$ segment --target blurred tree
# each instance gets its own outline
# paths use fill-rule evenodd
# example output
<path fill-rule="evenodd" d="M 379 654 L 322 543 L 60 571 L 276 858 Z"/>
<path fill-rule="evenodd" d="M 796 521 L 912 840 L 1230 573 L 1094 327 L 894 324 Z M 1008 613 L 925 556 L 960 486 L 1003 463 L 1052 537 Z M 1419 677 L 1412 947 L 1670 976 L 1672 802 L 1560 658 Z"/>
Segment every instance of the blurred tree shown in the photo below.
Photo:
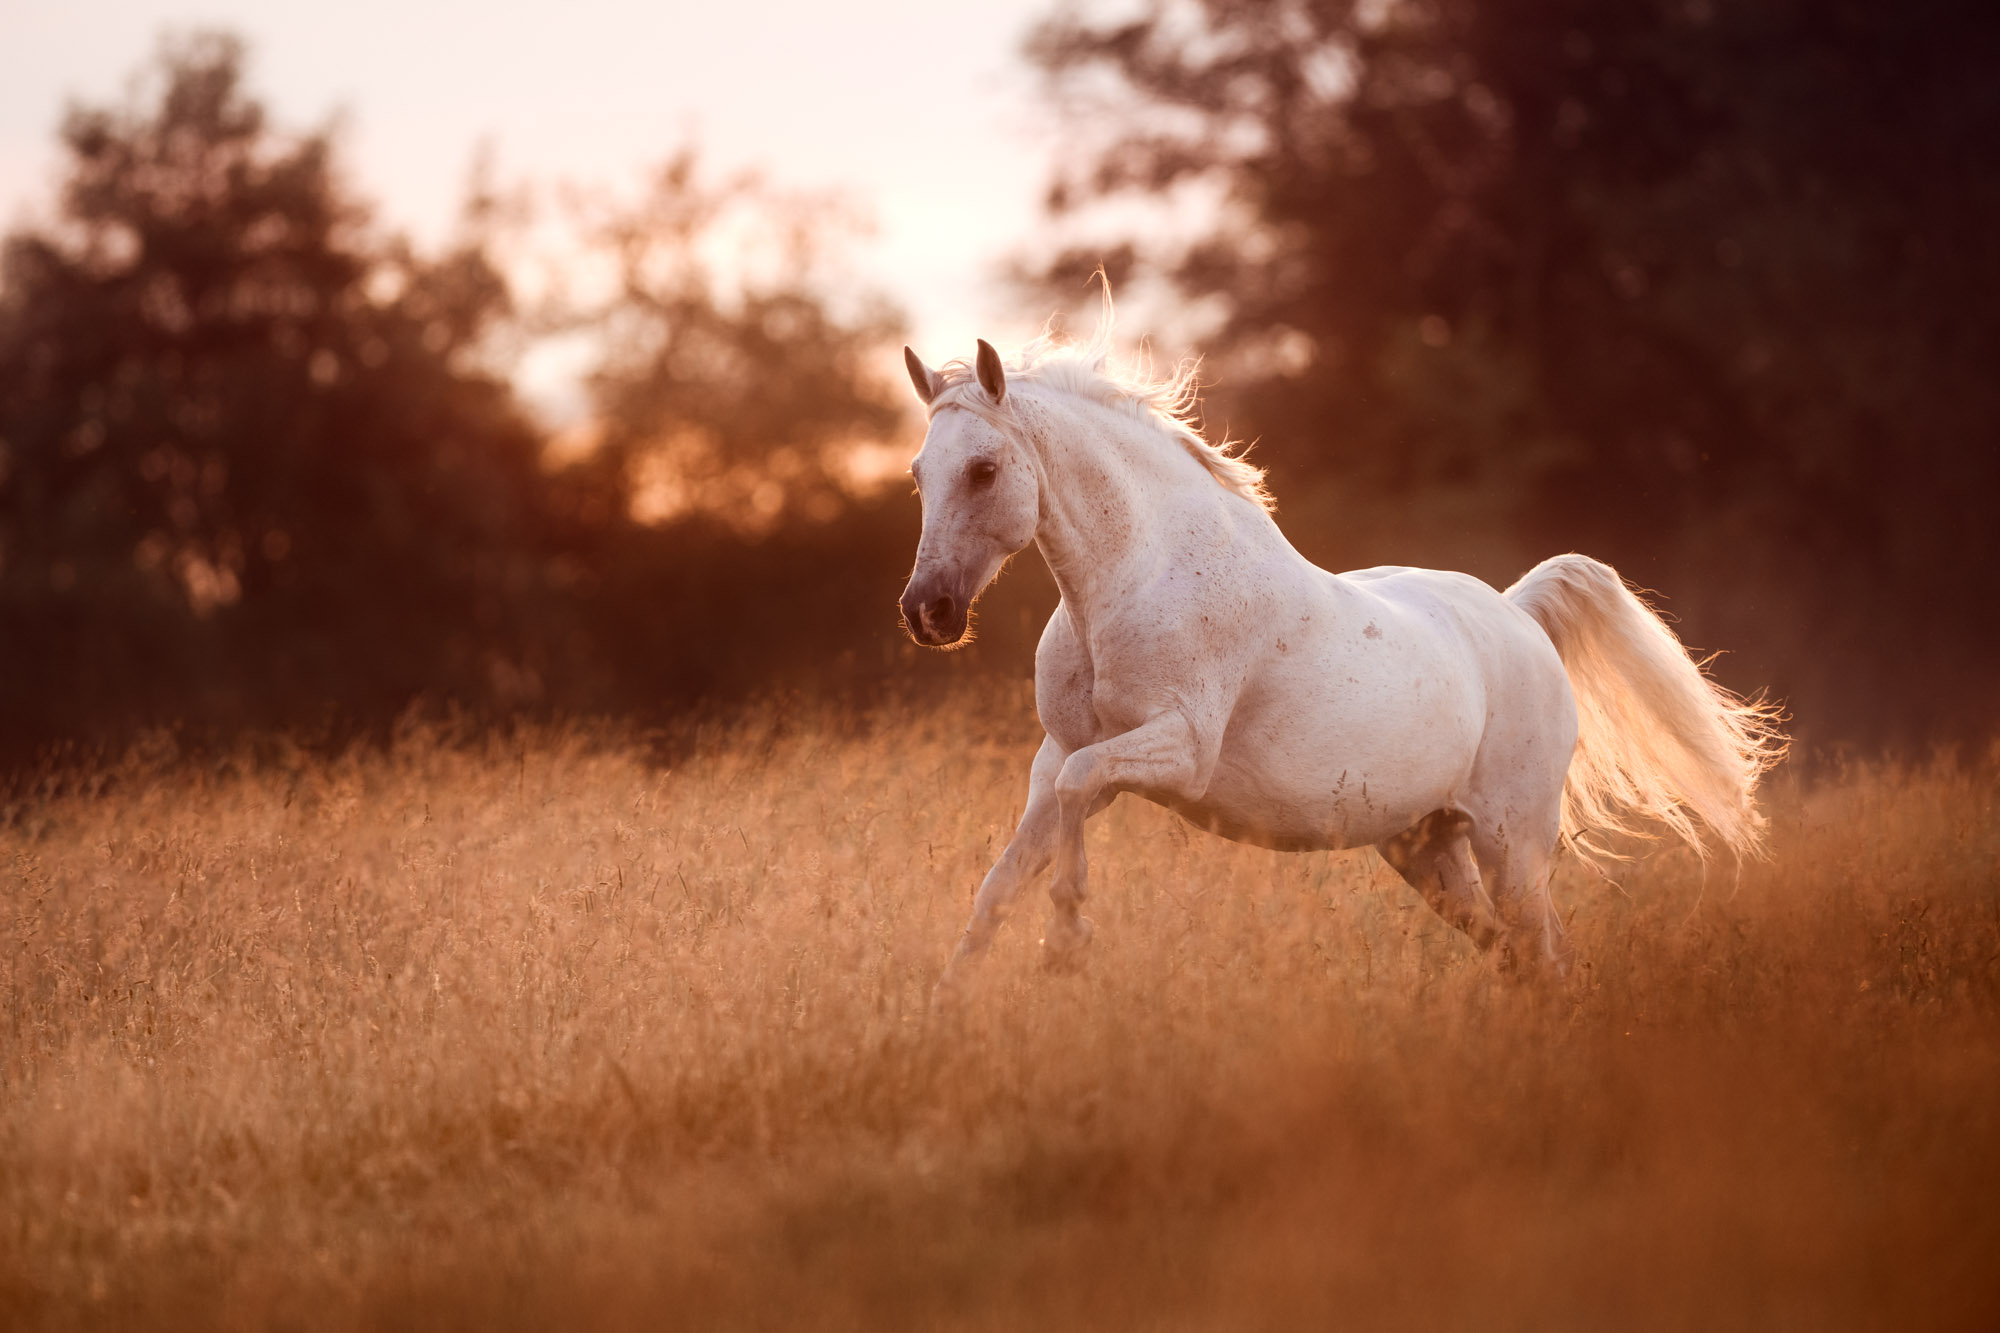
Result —
<path fill-rule="evenodd" d="M 465 691 L 484 681 L 495 645 L 505 645 L 536 545 L 539 442 L 503 384 L 479 366 L 481 335 L 507 311 L 507 291 L 475 240 L 433 262 L 368 234 L 364 212 L 338 190 L 326 135 L 278 136 L 240 86 L 241 49 L 233 38 L 206 36 L 166 46 L 151 105 L 71 112 L 62 131 L 73 164 L 57 226 L 8 238 L 0 296 L 0 560 L 7 706 L 77 712 L 71 723 L 149 696 L 198 701 L 212 691 L 389 702 L 424 687 Z M 57 719 L 15 717 L 7 723 L 43 731 Z"/>
<path fill-rule="evenodd" d="M 855 447 L 877 445 L 913 423 L 907 395 L 878 367 L 894 366 L 902 319 L 880 296 L 842 291 L 828 264 L 832 233 L 845 222 L 838 201 L 781 195 L 752 176 L 716 183 L 704 179 L 695 152 L 684 149 L 654 173 L 648 192 L 633 204 L 597 201 L 584 217 L 587 242 L 615 276 L 609 298 L 574 311 L 570 319 L 596 331 L 605 355 L 589 381 L 596 418 L 595 456 L 585 463 L 626 511 L 652 523 L 694 511 L 720 518 L 748 533 L 766 532 L 782 519 L 830 519 L 854 490 L 847 476 Z"/>
<path fill-rule="evenodd" d="M 893 382 L 895 314 L 865 294 L 835 299 L 820 242 L 827 217 L 746 182 L 708 186 L 683 153 L 638 206 L 599 210 L 580 251 L 616 275 L 608 300 L 567 311 L 565 326 L 598 341 L 596 448 L 554 458 L 502 373 L 530 329 L 493 257 L 520 219 L 476 189 L 459 241 L 435 257 L 377 230 L 338 179 L 328 133 L 281 134 L 243 87 L 240 42 L 208 34 L 166 44 L 142 94 L 123 109 L 73 109 L 62 128 L 70 170 L 56 221 L 6 238 L 0 273 L 0 751 L 175 719 L 211 726 L 382 722 L 420 696 L 491 708 L 662 710 L 715 690 L 741 693 L 842 657 L 879 676 L 910 535 L 844 477 L 849 448 L 907 424 Z M 761 231 L 762 268 L 734 253 Z"/>
<path fill-rule="evenodd" d="M 1377 498 L 1471 491 L 1535 544 L 1588 548 L 1674 593 L 1694 639 L 1745 648 L 1738 672 L 1791 693 L 1808 732 L 1866 737 L 1990 729 L 2000 718 L 1987 663 L 2000 596 L 1989 507 L 2000 486 L 2000 312 L 1979 296 L 2000 281 L 1999 24 L 1989 7 L 1939 0 L 1889 7 L 1795 0 L 1198 0 L 1155 0 L 1117 19 L 1068 14 L 1043 25 L 1030 48 L 1079 130 L 1050 207 L 1075 217 L 1117 198 L 1163 198 L 1207 207 L 1214 223 L 1184 243 L 1078 247 L 1043 271 L 1064 284 L 1108 252 L 1125 270 L 1151 272 L 1215 321 L 1209 329 L 1232 426 L 1256 431 L 1280 481 L 1324 476 Z"/>
<path fill-rule="evenodd" d="M 894 599 L 915 543 L 911 519 L 856 463 L 891 456 L 897 441 L 913 449 L 918 430 L 907 394 L 898 388 L 900 315 L 883 299 L 851 282 L 834 264 L 848 219 L 837 201 L 790 196 L 749 175 L 717 180 L 703 171 L 693 149 L 682 149 L 655 171 L 636 200 L 595 193 L 574 199 L 554 289 L 541 317 L 549 327 L 585 337 L 596 350 L 587 382 L 590 416 L 557 439 L 549 502 L 562 519 L 564 571 L 583 619 L 560 683 L 570 698 L 640 714 L 777 686 L 864 687 L 900 662 Z"/>

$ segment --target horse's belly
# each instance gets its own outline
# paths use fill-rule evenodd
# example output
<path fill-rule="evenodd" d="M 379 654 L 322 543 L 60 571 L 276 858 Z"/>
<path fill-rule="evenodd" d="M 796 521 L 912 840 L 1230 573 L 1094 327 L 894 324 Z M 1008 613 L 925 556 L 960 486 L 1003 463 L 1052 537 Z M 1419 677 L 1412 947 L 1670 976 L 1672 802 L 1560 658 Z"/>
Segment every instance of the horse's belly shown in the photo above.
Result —
<path fill-rule="evenodd" d="M 1405 660 L 1399 670 L 1374 677 L 1324 670 L 1324 662 L 1308 669 L 1313 686 L 1292 680 L 1245 700 L 1226 735 L 1215 773 L 1199 801 L 1172 803 L 1192 822 L 1238 840 L 1285 849 L 1343 848 L 1372 844 L 1401 832 L 1434 810 L 1454 804 L 1477 759 L 1485 708 L 1478 689 L 1435 662 Z"/>
<path fill-rule="evenodd" d="M 1431 811 L 1453 804 L 1453 782 L 1444 774 L 1395 777 L 1381 772 L 1348 770 L 1324 784 L 1277 783 L 1231 774 L 1222 774 L 1200 800 L 1168 799 L 1162 801 L 1198 827 L 1231 839 L 1280 850 L 1341 849 L 1374 844 L 1405 830 Z"/>

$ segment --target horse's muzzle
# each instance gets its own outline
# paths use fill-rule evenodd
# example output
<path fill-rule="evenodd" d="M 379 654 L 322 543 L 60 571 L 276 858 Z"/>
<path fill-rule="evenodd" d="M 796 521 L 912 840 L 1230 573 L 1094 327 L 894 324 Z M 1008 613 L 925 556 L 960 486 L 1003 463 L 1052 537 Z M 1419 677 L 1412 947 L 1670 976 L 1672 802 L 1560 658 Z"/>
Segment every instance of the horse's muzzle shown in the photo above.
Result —
<path fill-rule="evenodd" d="M 941 587 L 937 582 L 927 582 L 921 589 L 914 580 L 906 590 L 900 602 L 904 626 L 912 639 L 922 646 L 945 647 L 960 642 L 965 636 L 968 620 L 969 600 Z"/>

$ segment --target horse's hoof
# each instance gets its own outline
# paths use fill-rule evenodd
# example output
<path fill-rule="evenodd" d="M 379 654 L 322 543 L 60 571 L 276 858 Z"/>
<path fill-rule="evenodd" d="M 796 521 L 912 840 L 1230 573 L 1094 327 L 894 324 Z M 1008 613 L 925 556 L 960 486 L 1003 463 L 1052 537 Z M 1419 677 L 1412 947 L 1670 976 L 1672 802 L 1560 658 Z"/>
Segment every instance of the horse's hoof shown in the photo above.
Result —
<path fill-rule="evenodd" d="M 1071 919 L 1058 919 L 1051 922 L 1042 940 L 1042 966 L 1047 973 L 1071 976 L 1081 970 L 1088 957 L 1087 946 L 1094 930 L 1089 918 L 1079 916 Z"/>

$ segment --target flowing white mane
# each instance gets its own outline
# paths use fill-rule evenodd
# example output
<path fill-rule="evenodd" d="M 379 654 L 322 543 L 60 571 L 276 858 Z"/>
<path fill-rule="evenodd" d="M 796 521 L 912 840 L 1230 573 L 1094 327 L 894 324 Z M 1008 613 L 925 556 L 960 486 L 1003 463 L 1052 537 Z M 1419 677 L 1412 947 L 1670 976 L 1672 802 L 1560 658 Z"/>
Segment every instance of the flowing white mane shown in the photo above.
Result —
<path fill-rule="evenodd" d="M 1017 387 L 1035 386 L 1127 411 L 1174 439 L 1210 472 L 1221 485 L 1270 511 L 1275 504 L 1264 483 L 1264 470 L 1243 458 L 1246 445 L 1226 440 L 1214 444 L 1204 437 L 1198 425 L 1198 360 L 1183 360 L 1166 379 L 1152 379 L 1147 366 L 1115 370 L 1110 363 L 1110 321 L 1108 314 L 1089 343 L 1071 344 L 1049 331 L 1025 346 L 1006 367 L 1009 402 Z M 1006 401 L 996 405 L 978 384 L 973 364 L 958 358 L 937 369 L 942 385 L 930 403 L 931 414 L 950 406 L 967 409 L 1005 430 L 1013 425 Z"/>

